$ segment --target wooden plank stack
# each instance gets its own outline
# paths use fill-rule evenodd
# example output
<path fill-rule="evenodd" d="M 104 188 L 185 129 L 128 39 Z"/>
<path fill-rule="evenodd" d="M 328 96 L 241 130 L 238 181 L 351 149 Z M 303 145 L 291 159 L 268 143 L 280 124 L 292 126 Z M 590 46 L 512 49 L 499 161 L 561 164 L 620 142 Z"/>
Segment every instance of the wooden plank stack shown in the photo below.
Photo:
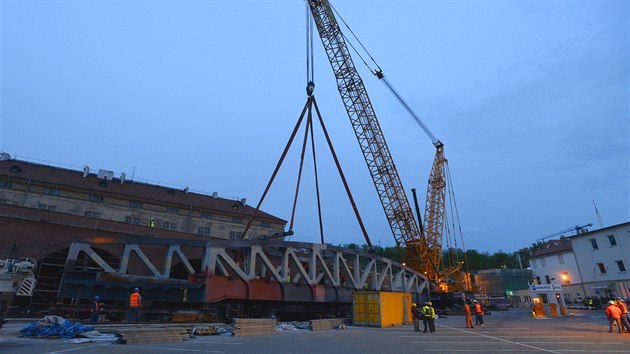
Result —
<path fill-rule="evenodd" d="M 335 318 L 333 319 L 325 319 L 311 320 L 310 323 L 312 332 L 313 331 L 328 330 L 337 328 L 341 325 L 345 323 L 343 318 Z"/>
<path fill-rule="evenodd" d="M 234 334 L 236 336 L 250 336 L 259 335 L 276 334 L 276 319 L 249 319 L 237 318 L 233 320 Z"/>
<path fill-rule="evenodd" d="M 171 322 L 186 323 L 192 323 L 197 322 L 199 318 L 199 314 L 197 313 L 174 313 Z"/>
<path fill-rule="evenodd" d="M 122 337 L 120 342 L 126 344 L 142 344 L 157 343 L 180 342 L 189 337 L 186 328 L 180 327 L 172 327 L 168 328 L 164 327 L 151 327 L 147 328 L 126 328 L 117 330 Z"/>

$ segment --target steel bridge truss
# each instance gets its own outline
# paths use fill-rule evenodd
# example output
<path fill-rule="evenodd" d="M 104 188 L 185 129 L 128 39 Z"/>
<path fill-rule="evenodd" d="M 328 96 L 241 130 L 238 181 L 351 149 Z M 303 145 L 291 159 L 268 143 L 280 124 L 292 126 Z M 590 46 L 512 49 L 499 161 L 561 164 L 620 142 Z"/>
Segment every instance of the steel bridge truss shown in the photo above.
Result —
<path fill-rule="evenodd" d="M 277 241 L 244 241 L 213 240 L 208 242 L 137 237 L 105 238 L 75 240 L 70 248 L 59 293 L 59 297 L 91 297 L 107 288 L 110 296 L 127 298 L 130 287 L 142 287 L 144 299 L 159 301 L 182 301 L 215 302 L 228 299 L 351 303 L 353 291 L 365 290 L 421 293 L 427 285 L 427 277 L 417 271 L 386 258 L 362 251 L 323 244 Z M 119 254 L 109 261 L 102 254 Z"/>

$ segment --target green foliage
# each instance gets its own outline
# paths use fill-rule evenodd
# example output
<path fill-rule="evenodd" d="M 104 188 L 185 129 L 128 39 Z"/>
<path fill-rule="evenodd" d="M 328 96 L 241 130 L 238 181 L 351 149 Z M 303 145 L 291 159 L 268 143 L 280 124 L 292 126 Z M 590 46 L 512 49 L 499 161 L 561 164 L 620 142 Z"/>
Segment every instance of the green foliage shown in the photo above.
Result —
<path fill-rule="evenodd" d="M 528 265 L 528 259 L 532 252 L 542 246 L 542 242 L 538 242 L 529 247 L 523 248 L 511 253 L 507 253 L 501 250 L 491 254 L 487 252 L 481 252 L 473 249 L 464 251 L 460 249 L 452 249 L 444 250 L 442 254 L 443 264 L 447 266 L 453 264 L 458 261 L 465 261 L 463 268 L 466 271 L 474 272 L 485 269 L 504 268 L 526 268 Z M 387 258 L 400 263 L 402 260 L 401 252 L 397 246 L 388 247 L 374 246 L 371 252 L 373 252 L 380 256 Z M 342 247 L 369 252 L 368 245 L 359 245 L 353 243 L 341 245 Z M 520 258 L 520 266 L 519 263 L 519 256 Z"/>

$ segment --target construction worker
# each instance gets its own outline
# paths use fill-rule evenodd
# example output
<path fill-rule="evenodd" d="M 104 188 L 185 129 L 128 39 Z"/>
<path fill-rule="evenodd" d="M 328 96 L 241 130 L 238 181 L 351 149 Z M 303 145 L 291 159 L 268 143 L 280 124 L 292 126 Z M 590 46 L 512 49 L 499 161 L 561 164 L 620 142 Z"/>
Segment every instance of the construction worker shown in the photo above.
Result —
<path fill-rule="evenodd" d="M 142 297 L 139 292 L 139 288 L 134 288 L 133 292 L 130 296 L 130 302 L 129 300 L 130 306 L 129 323 L 133 322 L 132 321 L 135 316 L 135 321 L 137 325 L 139 324 L 140 314 L 140 310 L 142 306 Z"/>
<path fill-rule="evenodd" d="M 464 303 L 464 309 L 466 317 L 466 328 L 474 328 L 472 320 L 471 309 L 469 304 L 469 300 L 465 300 Z"/>
<path fill-rule="evenodd" d="M 616 324 L 619 330 L 619 333 L 622 333 L 622 327 L 620 318 L 621 316 L 621 310 L 616 305 L 614 301 L 610 300 L 607 307 L 606 308 L 605 313 L 606 311 L 607 318 L 609 321 L 609 332 L 610 334 L 613 330 L 613 324 Z"/>
<path fill-rule="evenodd" d="M 476 300 L 473 301 L 474 306 L 475 316 L 475 321 L 477 325 L 483 326 L 483 312 L 482 305 Z"/>
<path fill-rule="evenodd" d="M 149 225 L 150 228 L 154 228 L 155 227 L 155 223 L 154 218 L 150 218 Z"/>
<path fill-rule="evenodd" d="M 100 302 L 100 298 L 99 296 L 95 296 L 91 307 L 90 322 L 102 322 L 98 320 L 100 316 L 101 317 L 103 312 L 103 308 L 104 304 Z"/>
<path fill-rule="evenodd" d="M 419 332 L 419 326 L 420 314 L 417 308 L 417 304 L 416 303 L 412 303 L 411 308 L 412 318 L 415 332 Z"/>
<path fill-rule="evenodd" d="M 620 321 L 624 329 L 624 332 L 630 332 L 630 324 L 628 318 L 628 308 L 623 299 L 618 297 L 616 300 L 616 306 L 620 309 L 621 313 L 620 317 Z"/>
<path fill-rule="evenodd" d="M 423 324 L 424 328 L 423 333 L 427 333 L 427 326 L 428 328 L 431 333 L 435 332 L 435 327 L 434 323 L 435 317 L 435 311 L 430 301 L 429 301 L 427 302 L 426 302 L 422 309 L 423 319 Z"/>

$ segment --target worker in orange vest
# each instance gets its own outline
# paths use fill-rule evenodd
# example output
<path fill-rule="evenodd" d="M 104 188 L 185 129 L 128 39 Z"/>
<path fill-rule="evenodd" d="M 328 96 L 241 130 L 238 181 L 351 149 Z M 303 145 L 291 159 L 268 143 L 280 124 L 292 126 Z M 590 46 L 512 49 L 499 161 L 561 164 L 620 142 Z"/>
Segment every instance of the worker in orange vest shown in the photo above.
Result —
<path fill-rule="evenodd" d="M 472 320 L 471 309 L 469 304 L 469 300 L 465 300 L 464 303 L 464 309 L 466 317 L 466 328 L 474 328 Z"/>
<path fill-rule="evenodd" d="M 100 301 L 100 297 L 96 295 L 92 304 L 91 309 L 90 322 L 101 322 L 97 320 L 99 319 L 99 316 L 103 315 L 104 307 L 103 309 L 104 304 Z"/>
<path fill-rule="evenodd" d="M 609 332 L 610 334 L 613 330 L 613 324 L 615 323 L 619 329 L 619 333 L 622 333 L 622 329 L 620 317 L 621 317 L 621 310 L 616 306 L 615 302 L 611 300 L 611 301 L 608 302 L 608 305 L 605 310 L 607 317 L 609 321 Z"/>
<path fill-rule="evenodd" d="M 626 329 L 623 331 L 627 332 L 630 332 L 630 325 L 628 317 L 628 308 L 623 299 L 618 297 L 616 300 L 616 305 L 620 310 L 621 312 L 620 319 L 622 326 Z"/>
<path fill-rule="evenodd" d="M 475 320 L 477 325 L 483 326 L 483 310 L 481 304 L 476 300 L 473 301 L 474 307 L 474 309 L 476 317 Z"/>
<path fill-rule="evenodd" d="M 135 321 L 137 325 L 139 323 L 140 315 L 140 310 L 142 306 L 142 297 L 139 292 L 139 288 L 134 288 L 133 292 L 130 296 L 130 307 L 129 322 L 130 324 L 135 316 Z"/>

